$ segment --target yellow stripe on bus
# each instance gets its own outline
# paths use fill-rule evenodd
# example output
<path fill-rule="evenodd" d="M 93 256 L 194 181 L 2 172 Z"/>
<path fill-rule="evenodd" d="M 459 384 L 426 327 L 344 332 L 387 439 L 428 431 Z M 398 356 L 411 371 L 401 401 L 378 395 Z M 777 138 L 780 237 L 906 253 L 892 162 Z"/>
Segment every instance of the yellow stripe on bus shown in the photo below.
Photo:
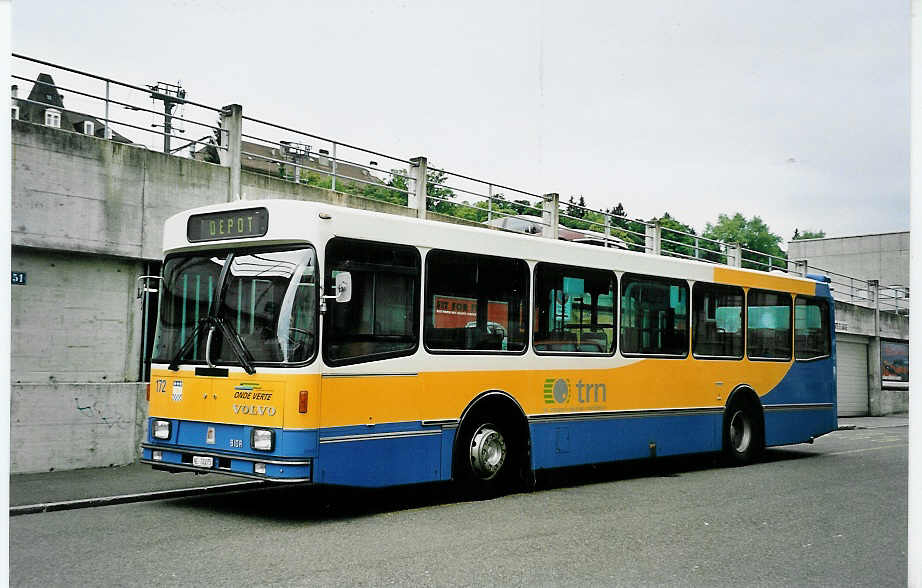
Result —
<path fill-rule="evenodd" d="M 664 360 L 646 359 L 620 368 L 592 370 L 429 372 L 414 376 L 366 376 L 346 378 L 324 378 L 323 383 L 321 426 L 326 427 L 442 419 L 457 419 L 473 398 L 489 390 L 499 390 L 513 395 L 528 416 L 568 412 L 708 407 L 724 405 L 728 394 L 739 384 L 748 384 L 760 395 L 766 394 L 781 381 L 793 362 L 766 362 L 706 360 Z M 554 395 L 554 385 L 558 387 L 558 396 Z"/>
<path fill-rule="evenodd" d="M 601 411 L 710 407 L 724 405 L 730 392 L 740 384 L 751 386 L 759 395 L 766 395 L 783 379 L 793 362 L 705 360 L 687 359 L 643 359 L 617 368 L 588 370 L 519 370 L 447 372 L 425 372 L 418 375 L 373 375 L 339 376 L 263 374 L 225 378 L 196 378 L 192 372 L 153 371 L 150 407 L 151 416 L 199 421 L 290 428 L 334 427 L 442 419 L 458 419 L 475 396 L 491 390 L 504 391 L 515 398 L 527 415 Z M 308 390 L 308 414 L 298 413 L 299 390 Z M 182 398 L 173 395 L 173 385 L 176 380 L 182 380 Z M 157 379 L 166 379 L 165 391 L 157 392 Z"/>
<path fill-rule="evenodd" d="M 722 267 L 714 267 L 714 282 L 753 288 L 787 292 L 813 296 L 816 292 L 816 284 L 812 282 L 759 272 L 751 272 Z"/>

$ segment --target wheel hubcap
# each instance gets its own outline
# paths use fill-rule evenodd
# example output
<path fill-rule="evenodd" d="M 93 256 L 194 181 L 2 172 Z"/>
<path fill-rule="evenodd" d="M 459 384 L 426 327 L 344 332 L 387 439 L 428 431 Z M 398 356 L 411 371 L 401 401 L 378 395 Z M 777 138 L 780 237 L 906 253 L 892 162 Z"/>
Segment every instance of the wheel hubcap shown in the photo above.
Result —
<path fill-rule="evenodd" d="M 752 430 L 749 421 L 741 409 L 734 413 L 730 423 L 730 429 L 729 434 L 732 447 L 738 453 L 744 453 L 749 448 L 752 437 Z"/>
<path fill-rule="evenodd" d="M 470 459 L 472 471 L 479 477 L 486 480 L 493 478 L 501 469 L 506 457 L 506 445 L 502 434 L 494 428 L 493 424 L 484 424 L 477 429 L 472 438 L 470 450 Z"/>

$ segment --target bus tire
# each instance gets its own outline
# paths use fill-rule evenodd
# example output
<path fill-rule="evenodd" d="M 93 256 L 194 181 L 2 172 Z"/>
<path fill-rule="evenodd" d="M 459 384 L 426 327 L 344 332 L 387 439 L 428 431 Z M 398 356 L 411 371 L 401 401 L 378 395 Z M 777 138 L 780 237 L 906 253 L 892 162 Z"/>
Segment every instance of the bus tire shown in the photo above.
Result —
<path fill-rule="evenodd" d="M 749 399 L 741 398 L 732 402 L 725 413 L 723 431 L 723 453 L 728 464 L 733 466 L 750 464 L 758 458 L 762 451 L 763 445 L 763 427 L 760 413 Z"/>
<path fill-rule="evenodd" d="M 519 444 L 511 433 L 512 429 L 505 420 L 481 417 L 468 420 L 459 431 L 459 440 L 456 451 L 457 477 L 463 492 L 478 497 L 490 497 L 499 495 L 512 489 L 518 467 L 520 449 Z"/>

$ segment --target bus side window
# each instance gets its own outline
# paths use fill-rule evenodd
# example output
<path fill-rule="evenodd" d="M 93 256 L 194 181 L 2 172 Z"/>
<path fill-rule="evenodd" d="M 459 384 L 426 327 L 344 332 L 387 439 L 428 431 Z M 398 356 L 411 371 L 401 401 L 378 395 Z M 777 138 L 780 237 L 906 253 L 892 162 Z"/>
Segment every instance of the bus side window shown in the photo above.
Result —
<path fill-rule="evenodd" d="M 688 352 L 688 284 L 684 280 L 680 280 L 625 274 L 621 282 L 621 350 L 625 354 L 668 356 L 685 357 Z"/>
<path fill-rule="evenodd" d="M 795 336 L 794 340 L 795 358 L 799 360 L 814 359 L 830 355 L 831 349 L 828 302 L 824 300 L 800 296 L 796 297 L 794 311 L 794 324 Z"/>
<path fill-rule="evenodd" d="M 535 307 L 536 323 L 534 335 L 535 351 L 540 352 L 564 352 L 606 354 L 614 352 L 614 295 L 616 280 L 613 272 L 542 263 L 538 263 L 535 272 Z"/>
<path fill-rule="evenodd" d="M 747 319 L 747 354 L 750 359 L 790 360 L 792 356 L 791 321 L 792 299 L 790 294 L 757 290 L 750 290 L 748 294 Z"/>
<path fill-rule="evenodd" d="M 424 341 L 427 349 L 438 351 L 524 351 L 527 343 L 528 312 L 527 308 L 529 273 L 527 264 L 521 260 L 440 250 L 433 250 L 428 253 L 426 261 L 426 297 L 424 321 Z"/>
<path fill-rule="evenodd" d="M 333 238 L 327 246 L 327 259 L 325 273 L 325 284 L 332 285 L 337 271 L 350 271 L 352 278 L 352 300 L 344 303 L 329 301 L 325 323 L 323 348 L 325 361 L 332 365 L 344 365 L 413 354 L 418 347 L 418 316 L 420 257 L 416 247 L 339 238 Z"/>
<path fill-rule="evenodd" d="M 693 319 L 693 355 L 702 358 L 725 358 L 742 359 L 744 350 L 744 335 L 742 327 L 744 300 L 743 288 L 699 282 L 694 284 L 692 291 Z"/>

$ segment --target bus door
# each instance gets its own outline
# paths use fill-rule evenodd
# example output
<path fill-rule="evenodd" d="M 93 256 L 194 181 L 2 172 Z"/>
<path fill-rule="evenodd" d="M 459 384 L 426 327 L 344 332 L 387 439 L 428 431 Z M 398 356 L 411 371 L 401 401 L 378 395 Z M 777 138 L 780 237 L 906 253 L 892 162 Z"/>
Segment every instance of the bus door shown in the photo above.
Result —
<path fill-rule="evenodd" d="M 420 377 L 411 358 L 419 347 L 420 254 L 415 247 L 334 237 L 327 245 L 324 274 L 325 294 L 332 297 L 338 274 L 348 271 L 352 294 L 347 302 L 326 298 L 321 347 L 325 370 L 322 378 L 321 423 L 319 454 L 321 461 L 320 482 L 364 485 L 382 485 L 408 483 L 434 479 L 429 462 L 430 447 L 422 440 L 418 401 L 421 388 Z M 435 446 L 431 458 L 438 464 L 438 437 L 430 436 Z M 325 469 L 323 463 L 336 464 Z"/>

